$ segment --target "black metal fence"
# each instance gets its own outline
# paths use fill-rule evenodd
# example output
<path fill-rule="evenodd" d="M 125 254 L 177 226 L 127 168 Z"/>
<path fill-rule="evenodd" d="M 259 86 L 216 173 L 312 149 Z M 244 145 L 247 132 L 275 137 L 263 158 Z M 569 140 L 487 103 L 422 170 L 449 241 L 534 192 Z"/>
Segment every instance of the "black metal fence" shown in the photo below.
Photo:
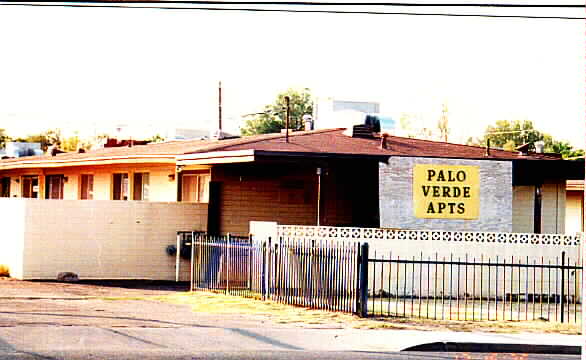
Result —
<path fill-rule="evenodd" d="M 353 313 L 363 316 L 415 317 L 432 319 L 473 321 L 490 320 L 540 320 L 581 323 L 582 265 L 577 261 L 568 259 L 563 251 L 559 257 L 538 260 L 525 257 L 496 258 L 461 256 L 439 257 L 420 254 L 419 258 L 403 258 L 389 254 L 374 253 L 369 256 L 368 244 L 306 240 L 256 241 L 250 237 L 212 236 L 205 233 L 183 232 L 181 236 L 181 252 L 191 258 L 191 291 L 204 290 L 315 308 Z"/>
<path fill-rule="evenodd" d="M 355 313 L 359 305 L 359 245 L 355 243 L 326 243 L 315 241 L 280 241 L 273 243 L 269 241 L 258 242 L 250 238 L 240 238 L 227 235 L 218 237 L 200 233 L 193 233 L 193 247 L 187 234 L 192 261 L 191 272 L 191 290 L 205 290 L 241 296 L 273 300 L 279 302 L 313 308 Z"/>
<path fill-rule="evenodd" d="M 539 260 L 531 260 L 527 257 L 495 258 L 472 258 L 466 255 L 462 257 L 438 258 L 437 254 L 432 257 L 421 254 L 419 258 L 408 259 L 397 256 L 376 254 L 368 260 L 369 264 L 368 304 L 367 311 L 368 316 L 418 317 L 422 318 L 452 320 L 542 320 L 581 323 L 581 313 L 582 266 L 578 262 L 567 259 L 563 251 L 561 256 L 545 261 L 543 257 Z"/>

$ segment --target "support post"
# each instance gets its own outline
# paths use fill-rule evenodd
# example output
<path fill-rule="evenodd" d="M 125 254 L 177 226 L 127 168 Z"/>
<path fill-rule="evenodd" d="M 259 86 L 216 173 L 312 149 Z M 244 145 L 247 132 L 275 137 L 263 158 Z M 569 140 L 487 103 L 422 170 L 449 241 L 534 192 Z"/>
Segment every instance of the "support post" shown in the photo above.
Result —
<path fill-rule="evenodd" d="M 357 311 L 359 316 L 364 318 L 368 316 L 368 262 L 369 244 L 365 243 L 360 246 L 359 256 L 358 287 L 358 301 Z"/>
<path fill-rule="evenodd" d="M 181 238 L 181 234 L 179 233 L 177 233 L 176 244 L 176 265 L 175 263 L 176 268 L 175 281 L 178 282 L 179 282 L 180 270 L 180 254 Z"/>
<path fill-rule="evenodd" d="M 287 144 L 289 141 L 289 133 L 290 109 L 290 100 L 289 96 L 285 96 L 286 110 L 286 132 L 285 137 Z"/>
<path fill-rule="evenodd" d="M 565 308 L 564 310 L 565 284 L 565 251 L 562 251 L 561 270 L 561 286 L 560 303 L 561 301 L 560 308 L 561 313 L 560 315 L 560 319 L 561 323 L 564 323 L 564 314 Z"/>
<path fill-rule="evenodd" d="M 226 237 L 226 253 L 225 251 L 226 259 L 226 288 L 225 293 L 229 295 L 229 288 L 230 268 L 230 233 L 228 233 Z"/>
<path fill-rule="evenodd" d="M 190 273 L 190 291 L 194 291 L 194 276 L 195 256 L 195 232 L 192 232 L 191 249 L 191 258 L 190 264 L 191 262 Z"/>

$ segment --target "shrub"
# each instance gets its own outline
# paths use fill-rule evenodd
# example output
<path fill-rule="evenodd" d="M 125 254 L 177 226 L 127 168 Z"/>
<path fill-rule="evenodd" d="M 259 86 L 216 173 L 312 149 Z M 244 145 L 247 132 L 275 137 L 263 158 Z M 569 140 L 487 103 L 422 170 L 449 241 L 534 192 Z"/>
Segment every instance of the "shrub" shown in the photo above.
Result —
<path fill-rule="evenodd" d="M 0 264 L 0 277 L 9 277 L 10 275 L 9 269 L 8 266 Z"/>

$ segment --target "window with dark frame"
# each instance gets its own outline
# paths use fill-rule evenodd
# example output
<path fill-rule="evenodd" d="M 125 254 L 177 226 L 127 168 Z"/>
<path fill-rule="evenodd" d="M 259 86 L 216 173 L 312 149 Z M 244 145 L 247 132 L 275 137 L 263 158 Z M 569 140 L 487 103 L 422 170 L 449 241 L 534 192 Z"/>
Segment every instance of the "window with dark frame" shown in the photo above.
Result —
<path fill-rule="evenodd" d="M 113 177 L 112 200 L 129 200 L 129 179 L 127 173 L 113 173 Z"/>
<path fill-rule="evenodd" d="M 83 200 L 93 200 L 93 188 L 94 176 L 90 174 L 82 174 L 81 176 L 80 187 L 80 199 Z"/>
<path fill-rule="evenodd" d="M 10 197 L 10 181 L 11 181 L 10 177 L 2 177 L 0 181 L 0 197 Z"/>
<path fill-rule="evenodd" d="M 186 202 L 209 203 L 209 183 L 211 178 L 209 174 L 183 174 L 182 177 L 181 190 L 182 188 L 181 201 Z"/>
<path fill-rule="evenodd" d="M 142 200 L 144 201 L 149 200 L 149 173 L 134 173 L 133 178 L 133 200 Z"/>
<path fill-rule="evenodd" d="M 45 199 L 63 199 L 64 195 L 64 175 L 47 175 L 45 178 Z"/>
<path fill-rule="evenodd" d="M 39 181 L 38 176 L 23 176 L 22 179 L 22 198 L 39 198 Z"/>

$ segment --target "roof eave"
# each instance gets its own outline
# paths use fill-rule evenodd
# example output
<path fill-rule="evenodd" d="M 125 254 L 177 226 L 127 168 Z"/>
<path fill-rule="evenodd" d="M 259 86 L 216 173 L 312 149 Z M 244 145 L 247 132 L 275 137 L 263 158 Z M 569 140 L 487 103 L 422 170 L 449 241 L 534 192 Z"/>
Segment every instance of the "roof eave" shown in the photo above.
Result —
<path fill-rule="evenodd" d="M 171 155 L 134 155 L 132 156 L 96 157 L 92 158 L 72 159 L 55 159 L 25 160 L 7 163 L 4 164 L 0 163 L 0 170 L 26 169 L 31 168 L 51 168 L 64 167 L 85 166 L 108 165 L 135 163 L 152 163 L 175 164 L 175 157 Z"/>

